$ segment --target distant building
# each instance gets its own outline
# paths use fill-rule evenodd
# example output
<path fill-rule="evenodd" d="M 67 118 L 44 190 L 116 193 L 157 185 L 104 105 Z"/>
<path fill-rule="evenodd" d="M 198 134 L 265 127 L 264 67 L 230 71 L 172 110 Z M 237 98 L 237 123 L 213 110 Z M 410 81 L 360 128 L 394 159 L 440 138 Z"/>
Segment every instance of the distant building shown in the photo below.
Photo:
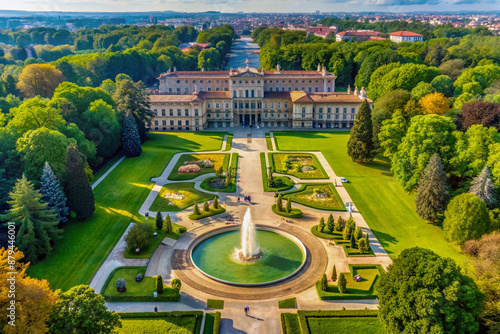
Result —
<path fill-rule="evenodd" d="M 346 31 L 340 32 L 336 34 L 336 41 L 341 41 L 345 40 L 352 41 L 366 41 L 370 40 L 371 37 L 376 37 L 381 33 L 371 30 L 360 30 L 354 31 L 350 30 L 352 31 Z"/>
<path fill-rule="evenodd" d="M 459 21 L 455 21 L 450 24 L 454 25 L 452 26 L 456 28 L 464 26 L 463 25 L 463 23 Z"/>
<path fill-rule="evenodd" d="M 203 50 L 210 46 L 210 43 L 203 43 L 191 42 L 189 43 L 184 43 L 179 45 L 179 49 L 180 47 L 181 51 L 186 52 L 190 51 L 194 46 L 198 46 L 201 50 Z"/>
<path fill-rule="evenodd" d="M 307 35 L 312 35 L 324 38 L 328 37 L 331 33 L 336 33 L 337 29 L 337 27 L 335 26 L 325 27 L 321 25 L 318 25 L 318 26 L 306 29 Z"/>
<path fill-rule="evenodd" d="M 423 35 L 422 35 L 408 31 L 398 31 L 389 34 L 390 38 L 390 40 L 397 43 L 404 42 L 415 43 L 413 42 L 423 41 Z"/>
<path fill-rule="evenodd" d="M 226 71 L 169 71 L 158 78 L 160 82 L 159 90 L 150 96 L 151 107 L 155 115 L 150 129 L 156 131 L 167 131 L 178 130 L 197 131 L 209 128 L 220 128 L 249 125 L 271 128 L 352 128 L 361 103 L 366 99 L 372 105 L 364 89 L 345 92 L 335 92 L 335 75 L 319 65 L 317 71 L 293 70 L 281 70 L 278 63 L 277 70 L 265 71 L 249 67 Z"/>

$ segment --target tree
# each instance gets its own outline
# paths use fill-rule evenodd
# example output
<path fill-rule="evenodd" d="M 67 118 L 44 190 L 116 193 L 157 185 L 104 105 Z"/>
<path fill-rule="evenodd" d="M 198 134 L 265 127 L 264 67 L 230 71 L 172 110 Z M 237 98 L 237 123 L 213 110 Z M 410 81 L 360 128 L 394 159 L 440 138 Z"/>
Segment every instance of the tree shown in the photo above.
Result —
<path fill-rule="evenodd" d="M 344 273 L 340 273 L 339 278 L 337 283 L 338 289 L 341 294 L 346 293 L 347 293 L 347 281 Z"/>
<path fill-rule="evenodd" d="M 78 285 L 65 292 L 58 291 L 58 300 L 55 308 L 50 318 L 50 333 L 77 333 L 88 334 L 99 333 L 103 334 L 108 333 L 114 333 L 116 328 L 122 328 L 120 317 L 116 312 L 110 312 L 105 305 L 105 300 L 103 296 L 95 293 L 93 289 L 86 285 Z"/>
<path fill-rule="evenodd" d="M 434 89 L 438 92 L 442 93 L 444 96 L 448 97 L 452 96 L 453 90 L 453 83 L 450 77 L 446 75 L 439 75 L 432 80 L 430 84 L 431 84 Z"/>
<path fill-rule="evenodd" d="M 331 234 L 334 231 L 335 227 L 334 220 L 329 217 L 327 221 L 327 225 L 326 223 L 327 228 L 330 232 Z"/>
<path fill-rule="evenodd" d="M 324 273 L 321 278 L 320 283 L 320 287 L 322 291 L 327 291 L 328 289 L 328 283 L 326 273 Z"/>
<path fill-rule="evenodd" d="M 51 98 L 56 87 L 65 80 L 64 76 L 61 71 L 57 69 L 54 65 L 48 64 L 33 64 L 25 67 L 19 77 L 16 88 L 20 90 L 24 97 L 29 98 L 39 95 L 44 97 Z"/>
<path fill-rule="evenodd" d="M 205 200 L 203 207 L 203 211 L 208 212 L 210 211 L 210 208 L 207 200 Z"/>
<path fill-rule="evenodd" d="M 456 243 L 460 245 L 464 244 L 467 240 L 480 238 L 484 234 L 490 231 L 490 222 L 487 208 L 485 203 L 475 195 L 470 193 L 464 193 L 453 198 L 450 202 L 445 212 L 445 218 L 443 222 L 443 229 L 445 236 L 448 240 Z"/>
<path fill-rule="evenodd" d="M 43 168 L 46 162 L 50 164 L 58 178 L 63 179 L 65 175 L 64 170 L 64 164 L 66 157 L 66 152 L 68 145 L 68 140 L 63 134 L 55 130 L 50 130 L 44 127 L 42 127 L 35 130 L 31 130 L 25 133 L 17 142 L 17 150 L 22 154 L 24 161 L 24 171 L 29 180 L 39 182 Z"/>
<path fill-rule="evenodd" d="M 469 192 L 475 195 L 481 199 L 489 208 L 495 208 L 498 204 L 498 200 L 494 183 L 493 184 L 491 173 L 487 165 L 485 165 L 482 171 L 477 177 L 473 179 Z"/>
<path fill-rule="evenodd" d="M 277 198 L 276 208 L 278 212 L 279 212 L 283 211 L 282 196 L 282 194 L 279 194 Z"/>
<path fill-rule="evenodd" d="M 199 215 L 201 214 L 200 209 L 198 205 L 198 203 L 195 203 L 193 210 L 193 215 Z"/>
<path fill-rule="evenodd" d="M 471 125 L 476 124 L 480 124 L 486 127 L 494 127 L 498 130 L 500 130 L 500 104 L 495 103 L 491 102 L 477 101 L 473 101 L 468 103 L 463 104 L 462 109 L 462 113 L 457 116 L 457 124 L 458 128 L 464 131 L 468 129 Z"/>
<path fill-rule="evenodd" d="M 428 249 L 415 247 L 403 250 L 400 254 L 388 268 L 387 274 L 380 277 L 377 289 L 379 301 L 379 315 L 388 333 L 476 333 L 479 329 L 477 318 L 480 312 L 480 305 L 483 298 L 472 278 L 462 274 L 455 261 L 450 258 L 443 258 Z"/>
<path fill-rule="evenodd" d="M 145 248 L 150 245 L 151 227 L 148 223 L 135 223 L 130 229 L 125 238 L 125 242 L 127 243 L 127 247 L 131 249 L 141 249 Z"/>
<path fill-rule="evenodd" d="M 172 221 L 169 214 L 168 213 L 165 219 L 165 229 L 167 233 L 172 233 L 173 231 Z"/>
<path fill-rule="evenodd" d="M 72 143 L 68 147 L 66 159 L 67 189 L 68 205 L 71 210 L 76 213 L 77 218 L 81 220 L 85 220 L 91 217 L 95 210 L 95 202 L 94 195 L 87 176 L 83 160 L 76 146 Z"/>
<path fill-rule="evenodd" d="M 158 230 L 162 229 L 163 225 L 163 219 L 162 215 L 160 211 L 157 211 L 156 218 L 156 227 Z"/>
<path fill-rule="evenodd" d="M 407 121 L 403 116 L 401 112 L 398 111 L 393 114 L 391 119 L 384 120 L 382 123 L 382 126 L 378 135 L 380 146 L 383 150 L 383 155 L 388 158 L 391 159 L 394 154 L 398 151 L 398 148 L 402 141 L 406 133 L 407 127 Z"/>
<path fill-rule="evenodd" d="M 370 245 L 369 236 L 367 233 L 365 236 L 365 248 L 366 252 L 369 252 L 370 250 Z"/>
<path fill-rule="evenodd" d="M 218 202 L 218 198 L 216 197 L 215 197 L 212 204 L 212 207 L 217 210 L 218 208 L 219 210 L 220 206 Z"/>
<path fill-rule="evenodd" d="M 226 187 L 228 187 L 232 185 L 232 168 L 228 168 L 227 173 L 226 171 L 226 176 L 225 183 Z"/>
<path fill-rule="evenodd" d="M 61 111 L 54 107 L 48 105 L 47 100 L 36 96 L 36 97 L 28 99 L 18 106 L 10 109 L 11 118 L 9 122 L 9 126 L 14 126 L 19 134 L 23 134 L 31 130 L 35 130 L 42 127 L 52 130 L 56 130 L 65 126 L 65 121 L 61 114 Z"/>
<path fill-rule="evenodd" d="M 351 131 L 348 143 L 348 154 L 354 162 L 366 162 L 372 160 L 374 156 L 373 134 L 371 114 L 371 110 L 368 102 L 364 99 L 360 107 L 353 127 Z"/>
<path fill-rule="evenodd" d="M 115 283 L 115 287 L 116 287 L 118 292 L 125 292 L 126 290 L 126 281 L 122 278 L 118 278 Z"/>
<path fill-rule="evenodd" d="M 292 210 L 291 199 L 289 196 L 286 203 L 286 213 L 291 213 Z"/>
<path fill-rule="evenodd" d="M 179 291 L 180 291 L 180 290 L 182 286 L 181 280 L 177 278 L 176 278 L 172 280 L 171 284 L 171 288 L 176 290 Z"/>
<path fill-rule="evenodd" d="M 355 233 L 351 233 L 350 240 L 350 248 L 353 249 L 357 247 L 356 242 Z"/>
<path fill-rule="evenodd" d="M 361 254 L 365 254 L 367 252 L 366 247 L 366 240 L 363 238 L 362 238 L 358 240 L 358 248 Z"/>
<path fill-rule="evenodd" d="M 123 125 L 121 141 L 124 154 L 128 157 L 135 157 L 139 156 L 142 152 L 142 146 L 139 134 L 136 123 L 131 115 L 127 115 L 123 121 Z"/>
<path fill-rule="evenodd" d="M 435 88 L 429 83 L 423 82 L 423 81 L 419 83 L 412 89 L 411 94 L 413 99 L 419 100 L 425 96 L 436 92 Z"/>
<path fill-rule="evenodd" d="M 435 93 L 429 94 L 425 96 L 420 99 L 420 103 L 422 110 L 422 114 L 433 114 L 442 115 L 446 113 L 446 112 L 450 110 L 450 103 L 448 99 L 442 93 L 436 92 Z"/>
<path fill-rule="evenodd" d="M 48 209 L 52 209 L 56 213 L 60 223 L 64 224 L 68 221 L 69 210 L 66 204 L 67 200 L 65 195 L 62 189 L 59 181 L 56 176 L 53 172 L 49 164 L 46 162 L 43 170 L 41 178 L 41 183 L 40 192 L 43 196 L 43 200 L 48 204 Z"/>
<path fill-rule="evenodd" d="M 332 271 L 331 279 L 332 281 L 336 281 L 337 279 L 337 274 L 336 267 L 334 264 Z"/>
<path fill-rule="evenodd" d="M 56 225 L 60 222 L 53 210 L 47 208 L 48 204 L 42 201 L 42 196 L 39 191 L 35 189 L 32 183 L 24 176 L 16 182 L 13 190 L 10 194 L 10 199 L 9 203 L 11 208 L 2 219 L 14 222 L 18 230 L 16 234 L 16 244 L 21 251 L 25 254 L 26 260 L 32 263 L 36 263 L 52 251 L 51 242 L 57 239 L 62 231 L 57 229 Z"/>
<path fill-rule="evenodd" d="M 342 231 L 344 222 L 341 216 L 339 216 L 337 222 L 335 226 L 335 230 L 338 231 Z"/>
<path fill-rule="evenodd" d="M 439 154 L 435 153 L 429 161 L 422 175 L 415 200 L 417 213 L 422 219 L 433 222 L 436 221 L 440 213 L 443 213 L 450 199 L 448 185 L 445 172 L 444 173 L 442 162 Z"/>
<path fill-rule="evenodd" d="M 421 176 L 431 156 L 435 153 L 439 153 L 443 160 L 445 167 L 454 152 L 453 149 L 456 139 L 452 132 L 455 131 L 455 125 L 451 119 L 445 116 L 431 115 L 413 116 L 406 134 L 398 148 L 398 150 L 393 156 L 391 160 L 392 164 L 391 169 L 395 178 L 401 182 L 405 191 L 410 192 L 415 190 L 420 182 Z"/>
<path fill-rule="evenodd" d="M 113 99 L 116 103 L 116 109 L 123 117 L 131 113 L 136 121 L 137 127 L 141 141 L 145 141 L 147 134 L 147 125 L 151 124 L 154 114 L 151 109 L 150 105 L 149 96 L 142 82 L 140 81 L 135 83 L 128 79 L 120 80 L 116 85 L 116 90 L 113 96 Z"/>
<path fill-rule="evenodd" d="M 271 187 L 272 188 L 276 186 L 276 183 L 272 168 L 268 168 L 267 175 L 267 176 L 268 187 Z"/>
<path fill-rule="evenodd" d="M 48 282 L 44 279 L 40 280 L 27 276 L 28 263 L 23 263 L 24 254 L 16 248 L 10 249 L 0 248 L 0 255 L 0 328 L 3 333 L 12 334 L 21 332 L 26 334 L 45 333 L 48 331 L 47 322 L 56 304 L 57 298 L 56 293 L 51 290 Z M 11 315 L 12 304 L 9 295 L 11 292 L 12 272 L 16 272 L 15 279 L 15 327 L 7 323 L 12 320 Z M 14 260 L 16 264 L 12 264 Z"/>
<path fill-rule="evenodd" d="M 319 223 L 319 232 L 323 232 L 325 227 L 325 224 L 324 219 L 325 218 L 321 217 Z"/>
<path fill-rule="evenodd" d="M 201 70 L 206 70 L 211 71 L 219 69 L 221 58 L 219 51 L 215 48 L 208 48 L 201 51 L 198 56 L 198 69 Z"/>
<path fill-rule="evenodd" d="M 164 290 L 164 286 L 163 282 L 162 275 L 158 275 L 157 277 L 156 275 L 156 290 L 158 294 L 162 294 Z"/>

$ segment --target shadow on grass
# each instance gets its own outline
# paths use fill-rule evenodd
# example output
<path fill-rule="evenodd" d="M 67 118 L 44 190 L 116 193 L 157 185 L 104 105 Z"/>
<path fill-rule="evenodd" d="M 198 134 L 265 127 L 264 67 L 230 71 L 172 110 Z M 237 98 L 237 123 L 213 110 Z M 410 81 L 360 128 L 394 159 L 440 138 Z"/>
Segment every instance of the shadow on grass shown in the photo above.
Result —
<path fill-rule="evenodd" d="M 395 245 L 399 242 L 398 239 L 393 236 L 383 232 L 376 230 L 372 229 L 372 231 L 384 249 L 386 250 L 387 254 L 392 254 L 393 252 L 389 250 L 388 246 L 391 244 Z M 371 245 L 372 248 L 375 253 L 378 250 L 375 250 L 373 245 Z"/>

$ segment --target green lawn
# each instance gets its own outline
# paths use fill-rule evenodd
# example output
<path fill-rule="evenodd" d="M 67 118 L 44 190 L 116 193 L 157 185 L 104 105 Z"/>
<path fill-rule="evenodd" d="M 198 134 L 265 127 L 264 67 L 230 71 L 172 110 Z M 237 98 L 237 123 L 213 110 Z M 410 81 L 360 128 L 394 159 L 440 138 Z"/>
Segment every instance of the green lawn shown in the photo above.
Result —
<path fill-rule="evenodd" d="M 299 154 L 269 153 L 269 162 L 274 171 L 278 173 L 291 175 L 303 179 L 316 179 L 329 178 L 314 154 Z M 303 168 L 308 166 L 314 169 L 310 171 L 304 171 Z M 286 164 L 287 160 L 289 163 L 288 167 Z"/>
<path fill-rule="evenodd" d="M 346 177 L 351 183 L 344 184 L 355 204 L 384 248 L 393 259 L 404 249 L 417 246 L 430 249 L 442 256 L 450 257 L 462 263 L 464 258 L 458 247 L 453 246 L 445 240 L 442 230 L 437 226 L 427 223 L 418 217 L 415 212 L 414 195 L 406 194 L 399 183 L 392 175 L 388 161 L 378 159 L 371 163 L 365 164 L 354 163 L 347 155 L 347 142 L 349 137 L 347 132 L 282 132 L 274 134 L 279 150 L 316 150 L 320 149 L 338 176 Z"/>
<path fill-rule="evenodd" d="M 225 151 L 229 151 L 233 148 L 232 147 L 233 134 L 228 134 L 228 136 L 226 142 L 226 146 Z"/>
<path fill-rule="evenodd" d="M 211 206 L 209 209 L 209 211 L 204 211 L 202 207 L 200 207 L 200 215 L 194 215 L 194 213 L 191 214 L 187 217 L 192 220 L 197 220 L 216 215 L 223 213 L 227 210 L 226 209 L 222 207 L 220 207 L 217 209 L 215 209 Z"/>
<path fill-rule="evenodd" d="M 265 133 L 265 134 L 267 149 L 271 151 L 273 150 L 272 139 L 270 135 L 270 133 Z"/>
<path fill-rule="evenodd" d="M 293 202 L 321 210 L 336 211 L 346 211 L 345 206 L 334 186 L 330 183 L 304 183 L 299 189 L 289 192 L 283 194 L 283 198 L 288 200 L 289 196 Z M 320 197 L 316 197 L 316 192 L 325 194 L 329 197 L 324 198 Z"/>
<path fill-rule="evenodd" d="M 220 168 L 222 166 L 224 171 L 227 170 L 230 157 L 230 153 L 212 153 L 210 154 L 185 154 L 181 156 L 168 177 L 168 180 L 190 180 L 195 178 L 201 175 L 209 173 L 214 173 L 216 169 Z M 213 167 L 201 167 L 200 171 L 195 173 L 179 173 L 178 169 L 186 163 L 194 161 L 199 161 L 201 160 L 209 160 L 213 162 Z"/>
<path fill-rule="evenodd" d="M 160 176 L 174 154 L 183 151 L 198 151 L 219 150 L 225 133 L 196 132 L 196 133 L 183 132 L 167 133 L 149 133 L 149 140 L 144 144 L 141 156 L 134 158 L 128 158 L 121 162 L 94 191 L 96 203 L 96 211 L 91 219 L 83 222 L 72 219 L 64 229 L 64 237 L 56 243 L 50 255 L 45 260 L 30 266 L 28 273 L 31 277 L 48 279 L 52 289 L 61 289 L 65 291 L 78 284 L 89 284 L 93 276 L 126 229 L 130 222 L 145 220 L 138 213 L 139 209 L 154 185 L 150 178 Z"/>
<path fill-rule="evenodd" d="M 283 308 L 296 308 L 296 299 L 295 297 L 287 299 L 278 301 L 278 305 L 280 309 Z"/>
<path fill-rule="evenodd" d="M 158 246 L 162 241 L 166 237 L 176 240 L 180 238 L 181 234 L 178 229 L 183 226 L 173 223 L 172 222 L 173 232 L 167 234 L 165 230 L 165 224 L 161 230 L 156 230 L 155 220 L 153 220 L 152 223 L 153 228 L 152 231 L 153 235 L 150 238 L 150 245 L 147 247 L 140 250 L 138 255 L 133 248 L 127 248 L 124 254 L 124 258 L 150 258 L 156 250 Z M 158 237 L 154 237 L 154 232 L 158 233 Z M 150 218 L 148 222 L 151 222 Z"/>
<path fill-rule="evenodd" d="M 123 327 L 116 332 L 120 334 L 128 334 L 132 333 L 136 334 L 161 334 L 165 333 L 174 334 L 198 334 L 200 330 L 203 316 L 203 312 L 191 311 L 182 312 L 180 311 L 176 311 L 172 312 L 161 312 L 155 313 L 151 312 L 141 313 L 119 313 L 122 319 L 122 323 Z"/>
<path fill-rule="evenodd" d="M 216 312 L 214 313 L 206 313 L 205 316 L 205 322 L 203 330 L 203 334 L 219 334 L 220 328 L 221 318 L 221 314 L 220 312 Z"/>
<path fill-rule="evenodd" d="M 151 301 L 178 301 L 179 293 L 177 290 L 170 288 L 170 286 L 164 285 L 164 292 L 158 295 L 157 299 L 154 298 L 154 291 L 156 291 L 156 277 L 145 277 L 139 282 L 135 281 L 137 273 L 145 273 L 147 268 L 146 266 L 142 267 L 119 267 L 112 271 L 112 272 L 103 286 L 101 293 L 108 301 L 123 301 L 121 302 L 134 301 L 140 302 Z M 118 292 L 115 286 L 115 282 L 122 277 L 126 282 L 126 292 Z"/>
<path fill-rule="evenodd" d="M 178 183 L 171 183 L 163 186 L 159 194 L 158 194 L 150 208 L 151 211 L 181 211 L 190 206 L 198 203 L 213 199 L 215 195 L 199 191 L 194 188 L 194 182 L 180 182 Z M 183 199 L 170 199 L 163 197 L 168 193 L 179 193 L 185 196 Z M 173 205 L 169 205 L 170 202 L 174 203 Z"/>
<path fill-rule="evenodd" d="M 274 176 L 275 183 L 274 187 L 269 187 L 268 185 L 267 170 L 265 158 L 265 152 L 260 152 L 261 170 L 263 183 L 263 187 L 265 192 L 274 192 L 288 190 L 294 186 L 294 182 L 290 178 L 283 176 Z"/>
<path fill-rule="evenodd" d="M 208 299 L 207 302 L 207 308 L 214 309 L 223 309 L 224 307 L 224 300 L 210 299 Z"/>
<path fill-rule="evenodd" d="M 364 318 L 360 317 L 334 317 L 330 318 L 318 317 L 308 317 L 307 321 L 309 328 L 311 334 L 327 334 L 350 333 L 386 334 L 384 326 L 377 317 L 368 317 Z"/>

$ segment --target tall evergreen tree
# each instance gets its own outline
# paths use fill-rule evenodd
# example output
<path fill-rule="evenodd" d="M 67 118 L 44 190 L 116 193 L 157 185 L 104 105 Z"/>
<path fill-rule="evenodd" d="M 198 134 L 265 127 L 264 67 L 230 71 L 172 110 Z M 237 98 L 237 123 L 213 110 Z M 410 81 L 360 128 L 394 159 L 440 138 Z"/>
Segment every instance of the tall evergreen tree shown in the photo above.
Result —
<path fill-rule="evenodd" d="M 156 220 L 156 228 L 158 229 L 162 229 L 163 225 L 163 219 L 162 215 L 160 211 L 157 211 Z"/>
<path fill-rule="evenodd" d="M 122 133 L 122 146 L 124 153 L 127 157 L 135 157 L 140 155 L 142 151 L 141 141 L 138 130 L 137 131 L 137 126 L 132 116 L 129 115 L 124 118 L 123 122 Z"/>
<path fill-rule="evenodd" d="M 167 215 L 164 222 L 165 222 L 165 229 L 167 233 L 172 233 L 173 231 L 172 221 L 169 214 L 167 214 Z"/>
<path fill-rule="evenodd" d="M 346 293 L 347 291 L 347 281 L 344 273 L 340 273 L 337 285 L 338 285 L 338 289 L 340 293 Z"/>
<path fill-rule="evenodd" d="M 289 196 L 286 203 L 286 211 L 287 213 L 291 213 L 292 208 L 291 199 Z"/>
<path fill-rule="evenodd" d="M 326 273 L 324 273 L 321 278 L 320 281 L 320 286 L 322 291 L 327 291 L 328 289 L 328 283 Z"/>
<path fill-rule="evenodd" d="M 485 165 L 481 172 L 477 177 L 473 179 L 469 192 L 474 194 L 484 201 L 489 208 L 495 208 L 498 204 L 498 200 L 494 183 L 493 184 L 491 173 L 487 165 Z"/>
<path fill-rule="evenodd" d="M 195 215 L 199 215 L 201 214 L 200 209 L 198 205 L 198 203 L 195 203 L 193 210 L 193 214 Z"/>
<path fill-rule="evenodd" d="M 24 175 L 16 183 L 11 193 L 9 202 L 11 209 L 4 215 L 0 218 L 16 223 L 15 224 L 18 229 L 16 236 L 16 245 L 25 255 L 25 260 L 35 263 L 40 259 L 49 254 L 51 249 L 50 241 L 57 239 L 62 231 L 56 227 L 59 222 L 56 214 L 52 209 L 48 209 L 48 204 L 42 201 L 42 196 L 39 191 L 35 189 L 32 183 Z"/>
<path fill-rule="evenodd" d="M 444 171 L 441 158 L 436 152 L 430 159 L 422 175 L 415 200 L 417 213 L 423 220 L 434 221 L 438 218 L 438 214 L 444 212 L 450 199 L 446 175 Z"/>
<path fill-rule="evenodd" d="M 213 201 L 212 206 L 215 209 L 219 209 L 220 207 L 220 206 L 218 202 L 218 198 L 216 196 Z"/>
<path fill-rule="evenodd" d="M 203 211 L 208 212 L 210 211 L 209 205 L 207 200 L 206 199 L 203 205 Z"/>
<path fill-rule="evenodd" d="M 336 266 L 334 265 L 333 267 L 331 279 L 333 280 L 331 281 L 336 281 L 337 279 L 337 275 Z"/>
<path fill-rule="evenodd" d="M 347 152 L 353 161 L 358 162 L 364 162 L 371 161 L 375 155 L 373 140 L 373 134 L 371 113 L 371 109 L 367 101 L 364 99 L 360 107 L 353 126 L 350 132 L 350 137 L 348 143 Z"/>
<path fill-rule="evenodd" d="M 319 232 L 323 232 L 324 230 L 325 224 L 324 219 L 325 218 L 321 217 L 319 223 Z"/>
<path fill-rule="evenodd" d="M 275 177 L 274 177 L 272 168 L 268 168 L 267 177 L 268 187 L 272 187 L 271 188 L 275 187 Z"/>
<path fill-rule="evenodd" d="M 57 177 L 48 163 L 46 162 L 44 166 L 41 178 L 41 183 L 40 192 L 43 196 L 43 200 L 48 204 L 48 208 L 54 210 L 58 217 L 60 223 L 64 224 L 68 221 L 69 210 L 66 204 L 67 199 L 62 189 L 59 181 Z"/>
<path fill-rule="evenodd" d="M 282 194 L 279 194 L 277 198 L 276 210 L 279 212 L 283 211 L 282 196 Z"/>
<path fill-rule="evenodd" d="M 70 144 L 68 147 L 66 161 L 66 170 L 68 178 L 67 187 L 68 205 L 70 209 L 75 212 L 78 219 L 85 220 L 91 217 L 95 210 L 95 202 L 94 195 L 85 170 L 84 162 L 75 144 Z"/>

